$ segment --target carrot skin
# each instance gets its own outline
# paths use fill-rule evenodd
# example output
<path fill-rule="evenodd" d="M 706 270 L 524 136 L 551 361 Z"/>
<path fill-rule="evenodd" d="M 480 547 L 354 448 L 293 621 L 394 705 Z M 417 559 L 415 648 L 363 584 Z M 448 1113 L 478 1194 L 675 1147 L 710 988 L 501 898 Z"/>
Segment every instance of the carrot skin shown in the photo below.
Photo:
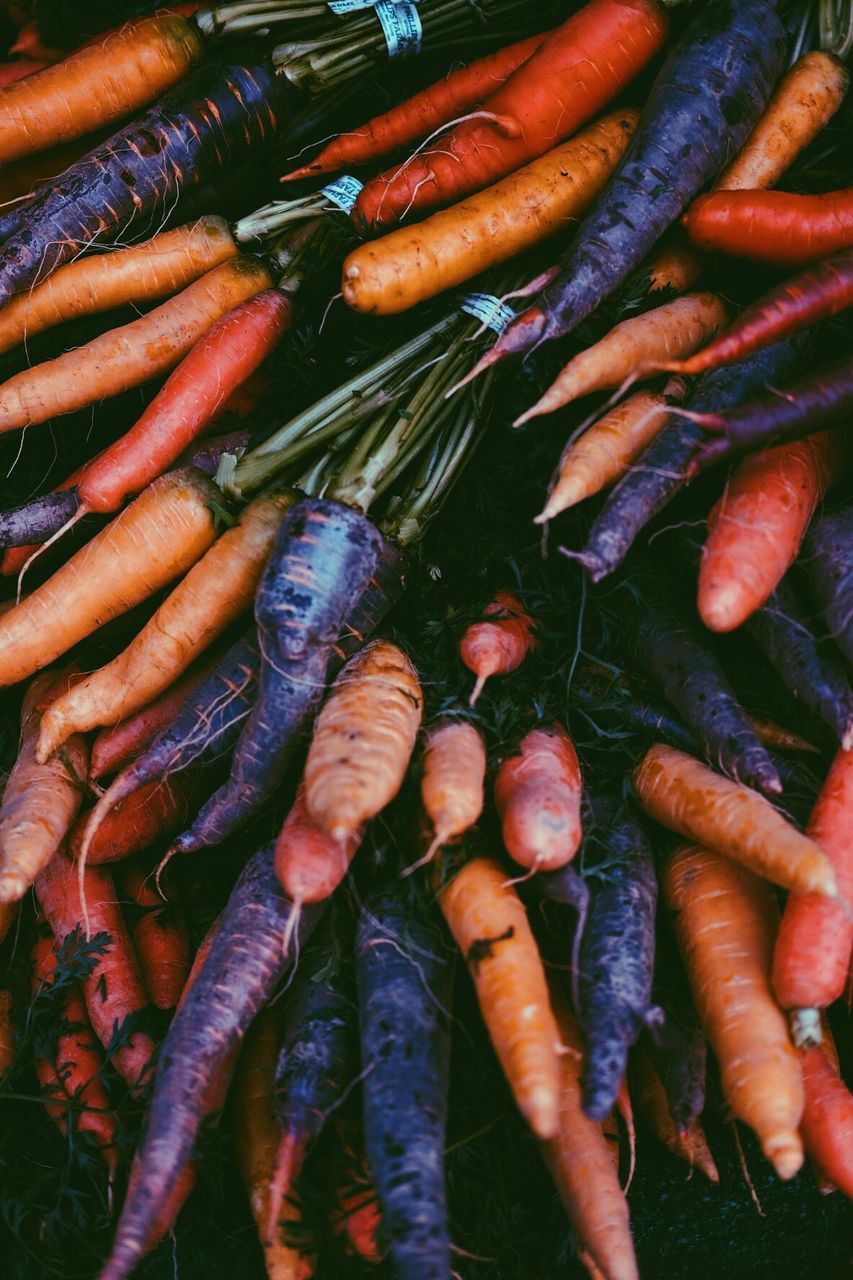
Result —
<path fill-rule="evenodd" d="M 582 783 L 580 765 L 574 745 L 563 727 L 556 723 L 547 727 L 533 730 L 525 736 L 515 754 L 502 761 L 495 776 L 494 798 L 504 844 L 511 857 L 522 866 L 549 872 L 570 861 L 580 846 L 582 835 L 581 812 Z"/>
<path fill-rule="evenodd" d="M 57 532 L 76 512 L 79 506 L 79 498 L 74 490 L 49 493 L 0 514 L 0 547 L 20 547 L 43 541 Z"/>
<path fill-rule="evenodd" d="M 370 1166 L 375 1179 L 392 1258 L 400 1280 L 421 1280 L 450 1274 L 450 1244 L 444 1168 L 444 1152 L 449 1083 L 450 1032 L 448 1019 L 454 968 L 433 921 L 407 910 L 398 881 L 369 899 L 359 917 L 356 946 L 356 970 L 363 1072 L 364 1138 Z"/>
<path fill-rule="evenodd" d="M 171 894 L 169 901 L 164 902 L 148 875 L 137 867 L 124 869 L 120 882 L 121 889 L 143 913 L 131 926 L 131 933 L 149 999 L 156 1008 L 168 1011 L 176 1008 L 189 976 L 191 956 L 190 942 L 182 910 Z"/>
<path fill-rule="evenodd" d="M 336 840 L 310 817 L 305 801 L 304 784 L 300 784 L 293 805 L 284 822 L 276 843 L 276 871 L 285 893 L 297 903 L 323 901 L 331 895 L 344 878 L 361 842 L 361 831 L 356 832 L 342 842 Z"/>
<path fill-rule="evenodd" d="M 676 1157 L 699 1169 L 712 1182 L 719 1183 L 719 1173 L 699 1122 L 696 1118 L 685 1128 L 679 1130 L 671 1114 L 666 1092 L 651 1060 L 642 1049 L 633 1055 L 629 1073 L 632 1098 L 636 1100 L 642 1113 L 658 1139 Z"/>
<path fill-rule="evenodd" d="M 816 1046 L 807 1050 L 800 1058 L 803 1075 L 805 1099 L 801 1130 L 805 1147 L 821 1170 L 844 1195 L 853 1200 L 853 1096 L 828 1058 L 824 1049 Z"/>
<path fill-rule="evenodd" d="M 853 667 L 853 505 L 849 504 L 825 515 L 812 524 L 805 542 L 804 562 L 809 572 L 812 587 L 825 619 L 830 637 Z"/>
<path fill-rule="evenodd" d="M 529 653 L 536 647 L 535 624 L 516 597 L 507 591 L 499 591 L 483 610 L 483 620 L 468 625 L 460 641 L 459 650 L 461 661 L 478 678 L 468 704 L 474 706 L 487 679 L 494 675 L 510 674 L 519 667 Z"/>
<path fill-rule="evenodd" d="M 688 210 L 684 222 L 693 243 L 704 251 L 722 253 L 779 266 L 801 266 L 853 246 L 853 190 L 847 189 L 814 196 L 798 195 L 786 192 L 722 191 L 699 197 Z"/>
<path fill-rule="evenodd" d="M 290 967 L 319 919 L 322 907 L 305 908 L 300 916 L 293 948 L 285 955 L 281 943 L 291 906 L 281 891 L 273 870 L 273 846 L 269 843 L 250 859 L 229 899 L 214 942 L 171 1025 L 163 1044 L 147 1124 L 138 1155 L 139 1173 L 125 1200 L 110 1257 L 101 1274 L 101 1280 L 125 1280 L 142 1255 L 146 1239 L 166 1200 L 170 1186 L 190 1160 L 203 1117 L 206 1083 L 232 1061 L 250 1024 Z"/>
<path fill-rule="evenodd" d="M 77 860 L 81 855 L 86 842 L 86 864 L 99 865 L 122 860 L 144 851 L 181 830 L 196 807 L 200 797 L 205 794 L 205 780 L 197 770 L 147 784 L 112 808 L 100 822 L 90 839 L 86 841 L 92 810 L 82 813 L 70 833 L 68 846 L 71 856 Z"/>

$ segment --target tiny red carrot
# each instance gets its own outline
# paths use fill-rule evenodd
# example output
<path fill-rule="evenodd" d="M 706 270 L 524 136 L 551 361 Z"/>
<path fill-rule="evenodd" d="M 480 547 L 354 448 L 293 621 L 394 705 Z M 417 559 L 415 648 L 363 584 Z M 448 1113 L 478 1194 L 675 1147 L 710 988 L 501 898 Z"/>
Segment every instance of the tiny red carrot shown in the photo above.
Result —
<path fill-rule="evenodd" d="M 500 591 L 483 610 L 483 620 L 469 625 L 461 637 L 459 650 L 462 661 L 477 677 L 469 702 L 470 707 L 475 704 L 488 678 L 494 675 L 504 675 L 516 670 L 536 645 L 534 620 L 527 614 L 518 599 L 508 591 Z"/>

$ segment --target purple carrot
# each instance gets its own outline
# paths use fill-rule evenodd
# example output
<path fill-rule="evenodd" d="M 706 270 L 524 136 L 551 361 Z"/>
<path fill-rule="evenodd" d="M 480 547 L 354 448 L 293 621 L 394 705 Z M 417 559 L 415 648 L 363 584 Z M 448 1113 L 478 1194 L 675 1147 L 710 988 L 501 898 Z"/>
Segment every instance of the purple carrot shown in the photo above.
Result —
<path fill-rule="evenodd" d="M 248 862 L 224 910 L 214 940 L 169 1029 L 161 1049 L 147 1123 L 137 1155 L 135 1170 L 122 1210 L 110 1257 L 101 1274 L 101 1280 L 125 1280 L 143 1256 L 148 1240 L 160 1219 L 173 1187 L 192 1157 L 204 1114 L 206 1086 L 211 1079 L 230 1072 L 246 1030 L 298 956 L 322 914 L 323 904 L 306 907 L 300 912 L 292 945 L 286 950 L 281 944 L 293 907 L 284 895 L 274 871 L 274 842 L 260 849 Z"/>
<path fill-rule="evenodd" d="M 49 493 L 0 514 L 0 547 L 19 547 L 42 542 L 58 531 L 77 511 L 80 502 L 74 489 Z"/>
<path fill-rule="evenodd" d="M 853 667 L 853 502 L 830 514 L 825 515 L 812 526 L 806 538 L 804 560 L 810 572 L 813 589 L 832 639 Z"/>
<path fill-rule="evenodd" d="M 650 1055 L 666 1092 L 672 1117 L 678 1127 L 685 1131 L 704 1109 L 707 1062 L 707 1045 L 701 1029 L 681 957 L 666 921 L 657 938 L 653 997 L 664 1014 L 659 1026 L 652 1027 L 644 1039 Z"/>
<path fill-rule="evenodd" d="M 450 1052 L 449 1007 L 453 969 L 441 936 L 431 919 L 407 907 L 399 881 L 367 900 L 358 921 L 356 958 L 363 1078 L 365 1147 L 377 1189 L 396 1275 L 402 1280 L 444 1280 L 451 1275 L 450 1242 L 447 1215 L 444 1158 Z"/>

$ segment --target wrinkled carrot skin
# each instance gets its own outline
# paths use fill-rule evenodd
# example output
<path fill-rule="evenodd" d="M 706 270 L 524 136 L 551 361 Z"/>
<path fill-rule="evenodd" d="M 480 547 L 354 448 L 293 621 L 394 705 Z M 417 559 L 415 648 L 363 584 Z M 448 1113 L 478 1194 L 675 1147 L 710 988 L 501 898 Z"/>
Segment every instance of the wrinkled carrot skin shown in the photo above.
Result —
<path fill-rule="evenodd" d="M 801 1126 L 801 1132 L 806 1149 L 824 1175 L 848 1198 L 853 1199 L 853 1096 L 829 1059 L 824 1048 L 813 1046 L 800 1056 L 805 1092 L 805 1103 Z"/>
<path fill-rule="evenodd" d="M 60 63 L 10 87 L 0 94 L 0 112 L 4 122 L 0 153 L 1 164 L 86 134 L 106 123 L 117 121 L 148 103 L 179 81 L 202 55 L 203 44 L 199 31 L 180 17 L 167 15 L 127 24 L 113 34 L 74 53 Z"/>
<path fill-rule="evenodd" d="M 658 744 L 650 748 L 631 778 L 644 810 L 657 822 L 738 862 L 786 889 L 818 893 L 833 899 L 838 893 L 833 864 L 813 840 L 801 834 L 765 799 L 747 787 L 723 777 L 693 757 L 671 747 Z"/>
<path fill-rule="evenodd" d="M 542 1143 L 540 1148 L 567 1214 L 583 1248 L 585 1264 L 591 1276 L 600 1275 L 606 1280 L 639 1280 L 631 1233 L 627 1202 L 620 1186 L 618 1172 L 601 1124 L 588 1118 L 582 1108 L 583 1043 L 575 1020 L 562 1000 L 555 1001 L 560 1033 L 567 1050 L 560 1059 L 559 1131 L 551 1140 Z"/>
<path fill-rule="evenodd" d="M 12 299 L 0 312 L 0 353 L 5 352 L 40 333 L 61 323 L 128 304 L 144 304 L 177 294 L 206 272 L 238 254 L 238 250 L 224 218 L 209 216 L 190 224 L 163 233 L 139 245 L 81 258 L 62 267 L 42 283 Z"/>
<path fill-rule="evenodd" d="M 836 903 L 814 894 L 790 894 L 785 907 L 774 954 L 773 973 L 774 993 L 782 1008 L 795 1011 L 792 1019 L 795 1042 L 807 1044 L 821 1039 L 820 1021 L 816 1011 L 827 1007 L 843 996 L 853 953 L 853 925 L 849 904 L 853 902 L 853 751 L 840 749 L 836 754 L 809 821 L 808 834 L 821 848 L 834 865 L 840 899 Z"/>
<path fill-rule="evenodd" d="M 23 701 L 19 753 L 7 781 L 0 809 L 0 901 L 9 902 L 21 899 L 39 874 L 55 855 L 79 811 L 88 770 L 88 754 L 85 742 L 77 734 L 70 737 L 62 757 L 39 765 L 36 760 L 35 743 L 45 702 L 59 694 L 68 681 L 51 673 L 37 677 L 29 687 Z"/>
<path fill-rule="evenodd" d="M 479 820 L 484 804 L 484 785 L 487 761 L 485 743 L 479 730 L 471 722 L 450 720 L 431 726 L 427 732 L 423 756 L 420 791 L 423 807 L 433 827 L 435 849 L 468 830 Z"/>
<path fill-rule="evenodd" d="M 283 176 L 281 182 L 340 172 L 369 164 L 408 144 L 426 138 L 436 130 L 471 110 L 488 97 L 523 63 L 534 53 L 549 33 L 539 33 L 498 50 L 465 66 L 452 70 L 438 81 L 360 127 L 343 133 L 326 145 L 312 161 Z"/>
<path fill-rule="evenodd" d="M 789 1039 L 785 1019 L 773 998 L 769 980 L 773 946 L 779 915 L 772 888 L 750 871 L 709 850 L 688 846 L 676 851 L 667 862 L 663 884 L 696 1003 L 707 1037 L 719 1060 L 723 1090 L 734 1114 L 756 1132 L 764 1153 L 784 1181 L 794 1176 L 803 1163 L 803 1150 L 798 1131 L 804 1104 L 803 1080 L 797 1055 Z"/>
<path fill-rule="evenodd" d="M 219 490 L 202 474 L 187 468 L 161 477 L 41 586 L 0 619 L 0 686 L 17 683 L 52 661 L 112 618 L 124 613 L 188 569 L 211 545 L 215 536 L 214 521 L 208 504 L 215 501 Z"/>
<path fill-rule="evenodd" d="M 180 831 L 205 793 L 204 779 L 199 773 L 185 772 L 147 785 L 122 800 L 101 819 L 93 831 L 89 832 L 90 809 L 82 814 L 69 835 L 69 852 L 76 860 L 84 856 L 87 864 L 98 865 L 122 860 L 143 851 Z"/>
<path fill-rule="evenodd" d="M 474 705 L 487 679 L 494 675 L 506 675 L 516 670 L 536 645 L 534 620 L 525 612 L 519 600 L 508 591 L 500 591 L 483 610 L 483 620 L 467 626 L 460 641 L 459 651 L 462 662 L 478 678 L 468 704 Z"/>
<path fill-rule="evenodd" d="M 735 468 L 722 497 L 708 517 L 709 532 L 702 553 L 698 582 L 698 609 L 704 624 L 715 632 L 728 632 L 740 626 L 759 608 L 766 603 L 795 559 L 815 510 L 830 486 L 844 470 L 840 442 L 827 432 L 749 455 Z"/>
<path fill-rule="evenodd" d="M 170 894 L 170 900 L 165 903 L 155 887 L 153 875 L 147 874 L 136 866 L 123 869 L 119 883 L 123 897 L 129 898 L 143 913 L 130 929 L 149 999 L 156 1008 L 169 1011 L 176 1008 L 189 976 L 191 961 L 190 943 L 185 921 L 179 905 Z"/>
<path fill-rule="evenodd" d="M 801 266 L 853 246 L 853 189 L 847 188 L 811 196 L 780 192 L 761 192 L 743 191 L 715 193 L 699 197 L 685 215 L 684 223 L 692 242 L 701 250 L 726 254 L 780 266 Z"/>
<path fill-rule="evenodd" d="M 268 270 L 257 260 L 239 256 L 219 264 L 181 292 L 141 318 L 102 335 L 82 347 L 66 352 L 50 361 L 19 373 L 0 386 L 0 432 L 37 424 L 117 394 L 165 374 L 178 364 L 223 315 L 272 284 Z"/>
<path fill-rule="evenodd" d="M 694 1117 L 686 1129 L 679 1129 L 672 1117 L 665 1089 L 651 1060 L 643 1048 L 637 1048 L 634 1052 L 629 1070 L 631 1093 L 644 1117 L 657 1138 L 675 1157 L 688 1163 L 691 1168 L 697 1168 L 713 1183 L 719 1183 L 719 1172 L 709 1147 L 699 1117 Z"/>
<path fill-rule="evenodd" d="M 108 1047 L 115 1031 L 129 1015 L 141 1012 L 148 1003 L 137 960 L 120 910 L 117 892 L 111 876 L 102 869 L 86 869 L 84 884 L 92 936 L 102 932 L 109 935 L 108 950 L 80 984 L 93 1030 L 103 1046 Z M 83 928 L 77 870 L 64 856 L 58 855 L 35 882 L 37 896 L 56 940 L 59 944 L 76 928 Z M 155 1045 L 147 1034 L 136 1030 L 126 1044 L 112 1053 L 112 1064 L 134 1091 L 146 1082 Z"/>
<path fill-rule="evenodd" d="M 634 111 L 611 112 L 578 135 L 484 190 L 412 227 L 399 228 L 379 240 L 360 245 L 349 254 L 343 265 L 342 292 L 347 303 L 361 314 L 395 314 L 460 283 L 573 225 L 597 196 L 627 146 L 639 115 Z"/>
<path fill-rule="evenodd" d="M 472 976 L 481 1012 L 499 1061 L 521 1111 L 537 1136 L 545 1140 L 556 1137 L 560 1124 L 560 1033 L 552 1010 L 544 969 L 524 906 L 499 863 L 489 858 L 474 858 L 439 892 L 439 905 Z"/>
<path fill-rule="evenodd" d="M 580 808 L 582 792 L 580 765 L 574 745 L 563 727 L 554 723 L 550 727 L 533 730 L 520 743 L 518 753 L 501 762 L 494 782 L 494 797 L 505 847 L 515 862 L 532 870 L 553 871 L 571 861 L 580 846 L 582 833 Z"/>

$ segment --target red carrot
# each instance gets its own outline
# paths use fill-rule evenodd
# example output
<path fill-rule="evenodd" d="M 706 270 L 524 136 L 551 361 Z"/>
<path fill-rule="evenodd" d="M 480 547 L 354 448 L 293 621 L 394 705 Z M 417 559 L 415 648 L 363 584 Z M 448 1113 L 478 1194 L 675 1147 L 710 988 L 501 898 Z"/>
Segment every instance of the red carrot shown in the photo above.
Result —
<path fill-rule="evenodd" d="M 138 867 L 123 868 L 119 884 L 123 893 L 142 911 L 131 927 L 131 932 L 148 996 L 155 1007 L 166 1011 L 175 1009 L 187 983 L 190 966 L 190 943 L 182 911 L 172 894 L 166 903 L 155 888 L 152 877 Z"/>
<path fill-rule="evenodd" d="M 522 866 L 538 871 L 552 871 L 568 863 L 579 849 L 581 838 L 581 772 L 576 750 L 566 731 L 558 724 L 529 732 L 519 746 L 518 753 L 503 761 L 495 777 L 495 805 L 501 822 L 503 841 L 512 858 Z"/>
<path fill-rule="evenodd" d="M 849 1198 L 853 1199 L 853 1096 L 830 1061 L 824 1049 L 816 1046 L 808 1049 L 800 1058 L 803 1075 L 805 1102 L 801 1126 L 804 1145 L 823 1173 Z"/>
<path fill-rule="evenodd" d="M 460 656 L 463 663 L 478 677 L 468 703 L 471 707 L 475 704 L 488 678 L 494 675 L 508 674 L 518 668 L 536 644 L 533 619 L 526 613 L 517 598 L 507 591 L 499 591 L 483 612 L 483 620 L 467 627 L 460 642 Z"/>
<path fill-rule="evenodd" d="M 86 838 L 91 809 L 80 815 L 69 837 L 69 850 L 73 857 L 79 858 L 85 845 L 86 865 L 97 865 L 121 860 L 142 851 L 180 831 L 191 814 L 195 812 L 200 796 L 204 794 L 204 779 L 199 773 L 186 772 L 148 784 L 122 800 L 103 816 L 87 842 Z"/>
<path fill-rule="evenodd" d="M 722 191 L 703 196 L 693 203 L 683 221 L 693 242 L 701 249 L 723 253 L 780 266 L 803 265 L 853 246 L 853 187 L 816 195 L 799 195 L 786 192 Z"/>

